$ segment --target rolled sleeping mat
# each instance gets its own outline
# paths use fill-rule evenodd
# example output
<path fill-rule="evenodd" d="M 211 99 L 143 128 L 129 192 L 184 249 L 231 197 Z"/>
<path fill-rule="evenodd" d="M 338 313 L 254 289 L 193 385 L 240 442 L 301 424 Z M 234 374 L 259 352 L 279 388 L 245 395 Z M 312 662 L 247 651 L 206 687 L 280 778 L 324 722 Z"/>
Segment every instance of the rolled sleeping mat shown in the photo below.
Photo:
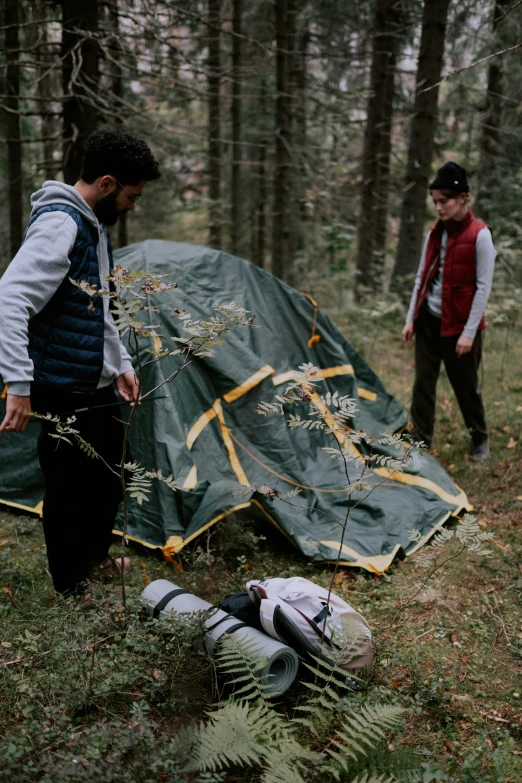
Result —
<path fill-rule="evenodd" d="M 207 630 L 204 637 L 205 647 L 210 655 L 214 654 L 218 640 L 225 634 L 234 633 L 238 638 L 254 645 L 253 659 L 267 658 L 267 663 L 258 675 L 265 686 L 267 695 L 271 698 L 279 696 L 285 692 L 293 682 L 297 674 L 299 660 L 297 654 L 293 649 L 270 637 L 266 634 L 239 621 L 236 617 L 218 609 L 204 623 Z M 152 582 L 143 590 L 140 601 L 148 607 L 149 614 L 154 617 L 200 612 L 216 608 L 209 603 L 183 589 L 167 580 L 161 579 Z"/>

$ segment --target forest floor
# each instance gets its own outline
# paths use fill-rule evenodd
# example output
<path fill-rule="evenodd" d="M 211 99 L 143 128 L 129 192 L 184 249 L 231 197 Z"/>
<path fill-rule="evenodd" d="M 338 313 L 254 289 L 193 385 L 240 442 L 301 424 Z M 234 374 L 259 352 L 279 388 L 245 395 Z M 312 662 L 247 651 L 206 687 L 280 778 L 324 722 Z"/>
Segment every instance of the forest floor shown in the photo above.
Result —
<path fill-rule="evenodd" d="M 0 722 L 5 739 L 0 740 L 0 781 L 130 781 L 180 781 L 169 773 L 167 736 L 189 719 L 199 717 L 218 697 L 215 676 L 207 660 L 191 652 L 182 628 L 169 634 L 141 618 L 136 600 L 145 584 L 156 578 L 167 578 L 211 601 L 243 588 L 246 578 L 303 575 L 327 586 L 332 570 L 308 563 L 269 530 L 262 537 L 230 520 L 184 555 L 181 568 L 131 550 L 133 569 L 127 580 L 131 611 L 124 615 L 118 583 L 94 588 L 89 602 L 55 602 L 47 573 L 44 544 L 39 520 L 0 509 Z M 334 589 L 367 617 L 378 645 L 378 662 L 368 693 L 369 700 L 399 703 L 407 708 L 406 727 L 395 741 L 397 746 L 410 748 L 421 759 L 446 770 L 446 780 L 482 783 L 522 781 L 522 489 L 522 340 L 514 334 L 505 353 L 505 329 L 488 329 L 484 361 L 483 388 L 492 440 L 492 460 L 484 465 L 470 462 L 468 438 L 446 377 L 441 377 L 434 453 L 472 501 L 479 524 L 496 536 L 490 558 L 464 556 L 444 566 L 419 593 L 425 572 L 413 560 L 397 561 L 384 578 L 342 568 Z M 335 319 L 391 391 L 407 406 L 413 375 L 412 353 L 399 343 L 400 323 L 393 319 L 366 328 L 355 315 Z M 397 610 L 417 593 L 395 622 Z M 251 775 L 229 779 L 252 780 Z"/>

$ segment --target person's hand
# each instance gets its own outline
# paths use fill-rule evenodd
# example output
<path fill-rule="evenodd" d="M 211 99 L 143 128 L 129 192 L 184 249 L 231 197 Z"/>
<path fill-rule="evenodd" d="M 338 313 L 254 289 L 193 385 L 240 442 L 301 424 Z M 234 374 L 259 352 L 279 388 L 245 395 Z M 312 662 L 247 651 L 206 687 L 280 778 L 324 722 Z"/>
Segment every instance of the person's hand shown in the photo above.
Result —
<path fill-rule="evenodd" d="M 402 331 L 401 338 L 404 343 L 409 346 L 412 346 L 414 342 L 414 330 L 413 323 L 407 323 L 404 327 Z"/>
<path fill-rule="evenodd" d="M 458 340 L 456 347 L 456 352 L 458 359 L 471 351 L 474 342 L 473 338 L 469 338 L 461 335 Z"/>
<path fill-rule="evenodd" d="M 0 426 L 0 433 L 7 432 L 21 432 L 25 430 L 30 420 L 31 406 L 30 396 L 21 396 L 13 395 L 8 393 L 6 401 L 6 414 L 3 421 Z"/>
<path fill-rule="evenodd" d="M 140 404 L 140 392 L 138 379 L 133 371 L 129 371 L 122 374 L 116 379 L 116 386 L 118 391 L 125 401 L 130 403 L 132 407 L 136 404 Z"/>

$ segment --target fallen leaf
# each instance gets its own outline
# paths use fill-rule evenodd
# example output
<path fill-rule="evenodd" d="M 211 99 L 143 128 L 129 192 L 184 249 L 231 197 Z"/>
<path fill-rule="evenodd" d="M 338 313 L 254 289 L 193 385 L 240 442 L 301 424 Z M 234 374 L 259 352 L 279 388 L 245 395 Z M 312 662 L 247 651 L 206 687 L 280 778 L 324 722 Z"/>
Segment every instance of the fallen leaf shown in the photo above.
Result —
<path fill-rule="evenodd" d="M 518 443 L 519 442 L 512 437 L 511 437 L 507 445 L 508 450 L 509 449 L 512 449 L 516 447 Z"/>
<path fill-rule="evenodd" d="M 154 679 L 159 680 L 161 676 L 161 671 L 157 669 L 153 670 L 153 675 Z"/>
<path fill-rule="evenodd" d="M 506 433 L 509 433 L 510 429 L 510 427 L 509 426 L 505 426 L 501 429 Z"/>
<path fill-rule="evenodd" d="M 494 404 L 496 406 L 500 406 L 501 403 L 498 401 L 494 401 L 493 405 Z"/>
<path fill-rule="evenodd" d="M 447 740 L 444 740 L 444 745 L 449 752 L 453 754 L 456 754 L 457 750 L 455 744 L 449 740 L 445 739 Z"/>
<path fill-rule="evenodd" d="M 0 541 L 0 547 L 5 546 L 9 541 L 9 539 L 5 539 Z"/>
<path fill-rule="evenodd" d="M 142 580 L 142 584 L 146 585 L 150 584 L 151 580 L 149 577 L 144 577 Z"/>

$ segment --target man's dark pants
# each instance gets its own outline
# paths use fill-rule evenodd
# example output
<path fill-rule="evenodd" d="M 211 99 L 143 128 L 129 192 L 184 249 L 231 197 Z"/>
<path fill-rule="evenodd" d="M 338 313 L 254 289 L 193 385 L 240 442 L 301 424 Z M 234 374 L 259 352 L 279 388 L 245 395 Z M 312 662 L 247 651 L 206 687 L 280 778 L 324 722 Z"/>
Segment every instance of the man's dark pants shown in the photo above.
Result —
<path fill-rule="evenodd" d="M 482 347 L 482 331 L 477 332 L 471 351 L 459 358 L 455 351 L 459 336 L 449 337 L 441 337 L 441 320 L 432 315 L 424 305 L 420 314 L 415 339 L 415 378 L 411 409 L 411 418 L 415 436 L 422 440 L 430 447 L 433 435 L 436 397 L 436 386 L 440 370 L 441 362 L 443 362 L 466 424 L 475 447 L 488 440 L 488 434 L 483 403 L 478 384 L 478 371 L 481 359 Z"/>
<path fill-rule="evenodd" d="M 89 457 L 79 446 L 72 436 L 68 436 L 72 445 L 50 436 L 56 433 L 55 425 L 43 421 L 38 443 L 39 460 L 45 479 L 45 492 L 43 506 L 43 525 L 50 571 L 56 592 L 68 595 L 82 590 L 89 578 L 89 572 L 107 556 L 111 540 L 111 534 L 122 494 L 120 479 L 112 473 L 102 460 Z M 123 432 L 118 405 L 75 414 L 76 420 L 71 426 L 79 431 L 84 440 L 92 446 L 108 465 L 117 471 L 122 458 Z M 59 392 L 54 389 L 33 384 L 31 392 L 32 409 L 39 413 L 61 414 L 62 422 L 72 410 L 116 403 L 117 398 L 112 386 L 101 389 L 91 395 Z"/>

